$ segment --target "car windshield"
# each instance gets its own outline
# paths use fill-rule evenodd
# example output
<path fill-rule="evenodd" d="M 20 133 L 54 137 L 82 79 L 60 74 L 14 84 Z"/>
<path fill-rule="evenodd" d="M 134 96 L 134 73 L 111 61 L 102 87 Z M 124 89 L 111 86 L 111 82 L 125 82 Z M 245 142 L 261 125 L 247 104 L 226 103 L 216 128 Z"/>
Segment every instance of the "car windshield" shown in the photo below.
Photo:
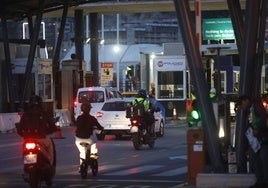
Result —
<path fill-rule="evenodd" d="M 123 102 L 107 102 L 109 103 L 105 103 L 102 108 L 103 111 L 125 111 L 126 109 L 126 107 L 127 103 Z"/>
<path fill-rule="evenodd" d="M 99 103 L 104 102 L 104 92 L 102 91 L 83 91 L 79 93 L 78 100 L 79 103 L 89 102 L 94 103 Z"/>

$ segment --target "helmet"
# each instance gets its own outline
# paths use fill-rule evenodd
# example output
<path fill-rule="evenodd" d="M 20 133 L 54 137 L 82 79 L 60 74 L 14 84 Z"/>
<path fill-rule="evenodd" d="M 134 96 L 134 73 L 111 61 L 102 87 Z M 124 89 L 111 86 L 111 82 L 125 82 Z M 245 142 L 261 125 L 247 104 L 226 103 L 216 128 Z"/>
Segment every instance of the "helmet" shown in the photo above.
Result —
<path fill-rule="evenodd" d="M 81 107 L 81 111 L 87 113 L 89 112 L 92 107 L 90 102 L 86 102 L 82 103 Z"/>
<path fill-rule="evenodd" d="M 215 88 L 211 88 L 210 91 L 210 93 L 216 93 L 216 89 Z"/>
<path fill-rule="evenodd" d="M 42 104 L 42 98 L 41 97 L 37 95 L 34 95 L 30 97 L 29 104 L 31 106 L 36 106 L 34 105 L 38 106 L 41 106 Z"/>
<path fill-rule="evenodd" d="M 138 97 L 146 98 L 147 97 L 146 90 L 142 89 L 138 91 Z"/>

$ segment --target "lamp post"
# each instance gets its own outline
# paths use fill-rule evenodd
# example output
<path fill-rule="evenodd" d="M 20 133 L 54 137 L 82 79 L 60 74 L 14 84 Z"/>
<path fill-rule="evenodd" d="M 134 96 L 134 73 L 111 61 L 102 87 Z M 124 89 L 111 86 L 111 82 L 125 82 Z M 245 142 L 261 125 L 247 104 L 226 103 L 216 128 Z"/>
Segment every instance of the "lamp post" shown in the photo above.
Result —
<path fill-rule="evenodd" d="M 117 90 L 119 90 L 119 62 L 120 64 L 119 56 L 120 48 L 118 44 L 114 46 L 114 51 L 117 55 L 117 60 L 116 64 L 117 64 L 116 68 L 117 80 L 117 85 L 116 83 L 117 87 Z"/>

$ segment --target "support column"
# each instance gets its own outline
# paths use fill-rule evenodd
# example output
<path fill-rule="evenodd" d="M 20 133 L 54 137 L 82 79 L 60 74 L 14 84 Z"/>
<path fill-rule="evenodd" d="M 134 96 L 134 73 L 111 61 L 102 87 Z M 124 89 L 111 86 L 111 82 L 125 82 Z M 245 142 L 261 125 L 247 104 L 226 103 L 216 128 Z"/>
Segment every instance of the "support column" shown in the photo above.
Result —
<path fill-rule="evenodd" d="M 253 93 L 254 88 L 253 85 L 255 80 L 251 78 L 257 78 L 258 76 L 251 70 L 255 70 L 257 38 L 257 33 L 259 21 L 259 14 L 260 0 L 256 0 L 254 1 L 248 0 L 246 9 L 245 14 L 245 27 L 243 35 L 243 39 L 240 57 L 240 78 L 239 91 L 239 95 L 247 95 L 254 98 Z M 246 157 L 245 153 L 247 148 L 247 141 L 245 136 L 245 132 L 248 126 L 248 122 L 247 120 L 248 114 L 240 109 L 237 114 L 236 139 L 235 141 L 237 158 L 237 167 L 238 173 L 247 173 L 246 161 Z"/>
<path fill-rule="evenodd" d="M 83 87 L 83 76 L 82 63 L 84 59 L 84 23 L 83 10 L 75 10 L 75 49 L 76 57 L 79 61 L 79 71 L 80 79 L 78 88 L 79 87 Z"/>
<path fill-rule="evenodd" d="M 100 84 L 99 81 L 99 70 L 98 49 L 99 40 L 98 37 L 98 14 L 96 13 L 91 13 L 90 16 L 90 35 L 91 41 L 90 45 L 91 49 L 91 69 L 93 72 L 93 82 L 95 86 L 98 86 Z"/>
<path fill-rule="evenodd" d="M 55 90 L 55 98 L 57 102 L 57 109 L 61 109 L 62 108 L 61 93 L 60 77 L 59 70 L 59 64 L 60 52 L 63 39 L 65 26 L 66 24 L 66 20 L 68 11 L 68 7 L 69 6 L 65 5 L 63 10 L 59 34 L 57 38 L 57 42 L 54 56 L 53 61 L 53 75 Z"/>
<path fill-rule="evenodd" d="M 1 17 L 3 37 L 4 47 L 5 56 L 6 72 L 7 86 L 8 88 L 9 96 L 7 100 L 8 101 L 10 105 L 8 110 L 12 112 L 16 111 L 15 110 L 14 101 L 14 93 L 12 83 L 12 76 L 11 65 L 10 50 L 9 45 L 8 34 L 6 18 Z"/>
<path fill-rule="evenodd" d="M 210 157 L 212 166 L 214 167 L 214 172 L 223 172 L 223 165 L 220 154 L 219 145 L 218 131 L 211 101 L 208 94 L 208 87 L 206 82 L 205 73 L 199 51 L 198 46 L 193 27 L 193 23 L 191 21 L 191 17 L 189 4 L 188 0 L 174 0 L 178 19 L 180 26 L 183 40 L 185 47 L 188 63 L 190 70 L 191 76 L 196 93 L 198 105 L 201 110 L 202 121 L 203 121 L 209 157 Z"/>
<path fill-rule="evenodd" d="M 24 108 L 25 98 L 26 100 L 27 91 L 28 91 L 31 78 L 32 69 L 35 56 L 36 48 L 38 40 L 40 29 L 43 13 L 43 7 L 42 5 L 39 12 L 38 10 L 38 13 L 36 17 L 34 30 L 32 35 L 30 37 L 30 48 L 27 63 L 25 72 L 24 87 L 21 102 L 21 107 Z"/>

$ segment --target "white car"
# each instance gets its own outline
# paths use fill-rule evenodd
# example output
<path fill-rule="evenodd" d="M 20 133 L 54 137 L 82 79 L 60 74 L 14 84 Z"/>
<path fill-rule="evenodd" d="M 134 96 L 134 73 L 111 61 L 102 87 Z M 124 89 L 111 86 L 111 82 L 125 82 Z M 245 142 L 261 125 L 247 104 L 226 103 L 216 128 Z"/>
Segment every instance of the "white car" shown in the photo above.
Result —
<path fill-rule="evenodd" d="M 81 116 L 81 104 L 84 102 L 90 102 L 92 107 L 91 111 L 90 112 L 91 115 L 96 117 L 96 113 L 101 109 L 104 103 L 105 102 L 110 99 L 115 98 L 123 99 L 121 94 L 116 88 L 108 87 L 84 87 L 78 89 L 74 104 L 74 115 L 75 121 L 80 114 Z"/>
<path fill-rule="evenodd" d="M 130 134 L 130 125 L 131 127 L 130 119 L 126 117 L 126 108 L 128 104 L 129 103 L 136 98 L 125 98 L 123 99 L 111 99 L 105 102 L 101 110 L 97 113 L 96 117 L 100 125 L 104 127 L 104 129 L 101 134 L 97 135 L 99 140 L 103 140 L 106 134 L 107 135 L 115 135 L 117 139 L 118 138 L 122 137 L 122 135 L 126 135 Z M 155 127 L 156 136 L 161 137 L 164 135 L 164 119 L 160 112 L 155 112 L 154 115 L 156 120 Z"/>

